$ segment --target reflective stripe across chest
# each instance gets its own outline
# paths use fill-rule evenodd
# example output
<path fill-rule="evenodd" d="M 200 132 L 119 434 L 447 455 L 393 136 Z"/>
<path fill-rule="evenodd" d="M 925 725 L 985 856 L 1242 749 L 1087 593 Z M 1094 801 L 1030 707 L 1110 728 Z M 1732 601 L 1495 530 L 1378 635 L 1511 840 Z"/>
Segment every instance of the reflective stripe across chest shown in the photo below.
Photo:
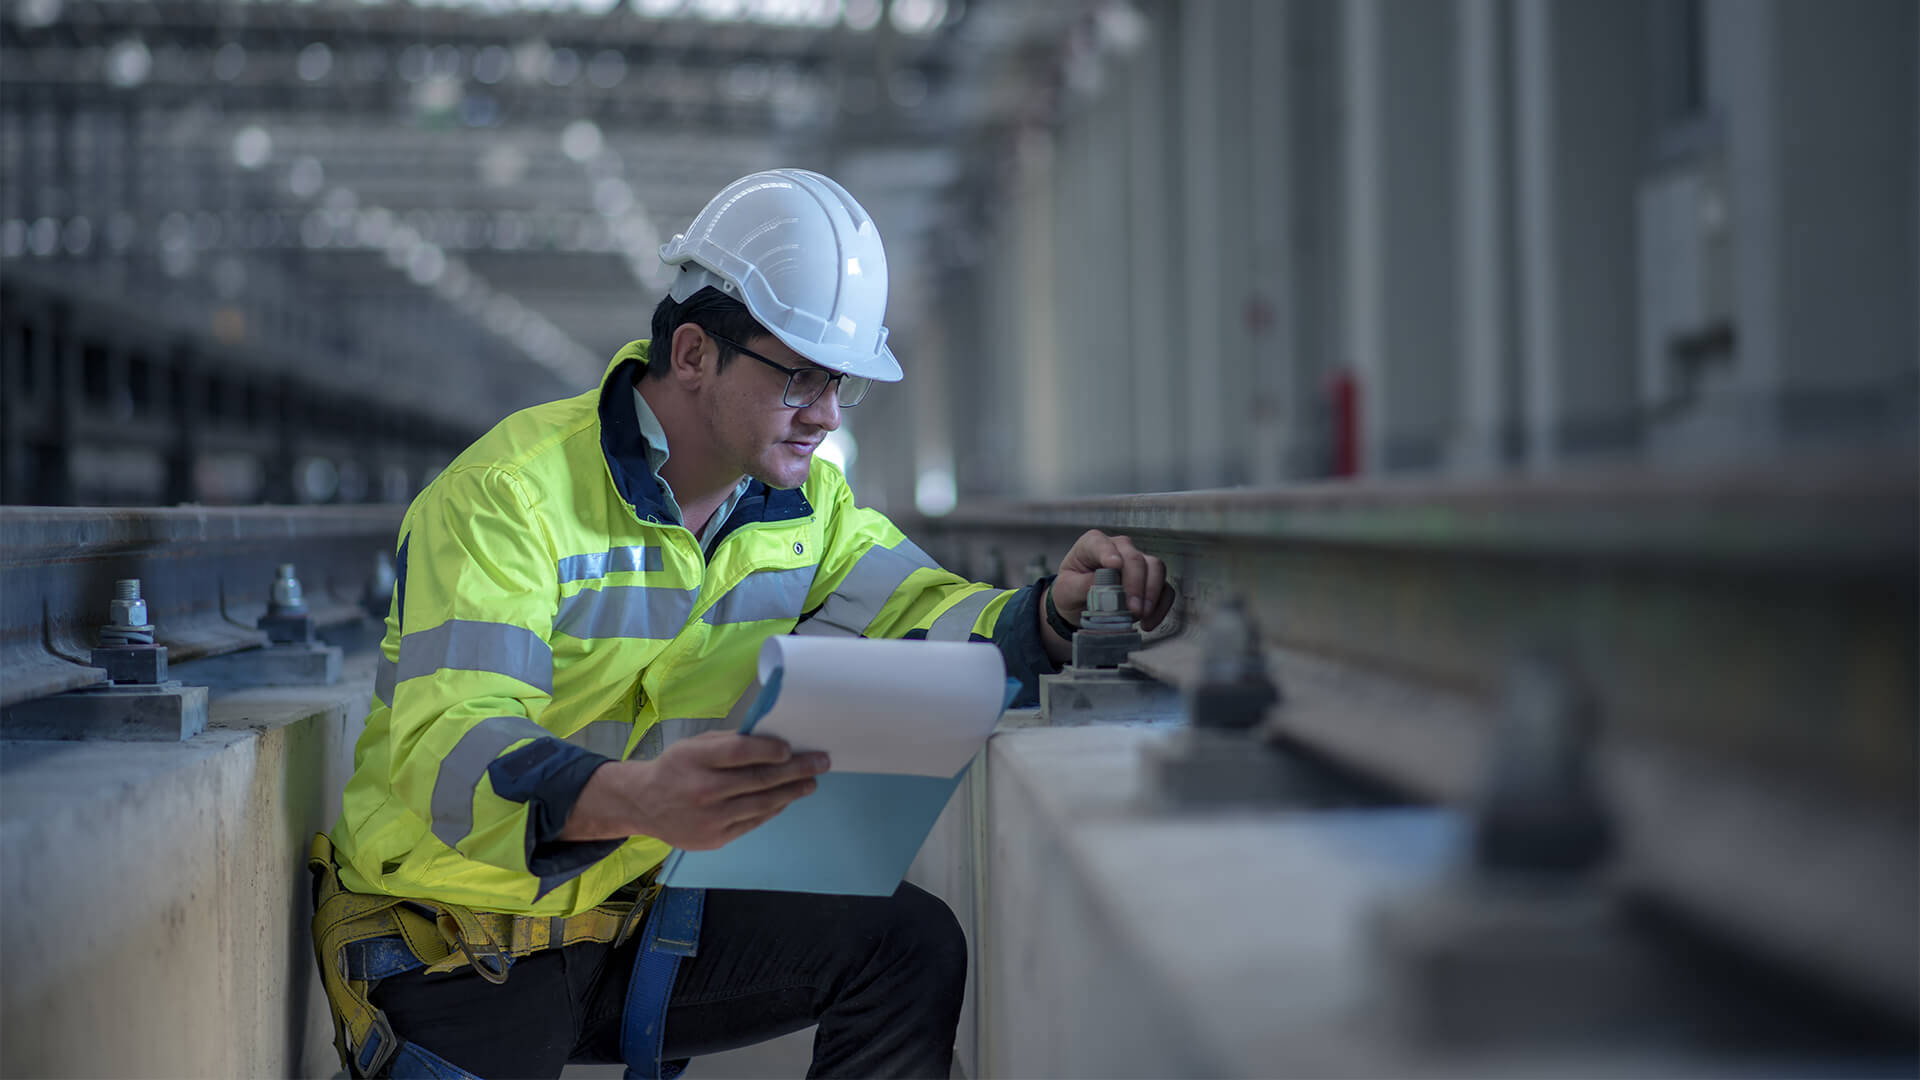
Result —
<path fill-rule="evenodd" d="M 624 638 L 662 641 L 677 637 L 700 607 L 704 590 L 711 593 L 711 568 L 705 568 L 709 583 L 691 587 L 680 583 L 613 584 L 603 580 L 611 573 L 664 574 L 667 562 L 659 546 L 632 545 L 562 557 L 557 574 L 560 586 L 582 581 L 583 587 L 560 599 L 553 626 L 555 632 L 582 639 Z M 710 626 L 798 618 L 818 568 L 809 563 L 798 566 L 759 568 L 746 573 L 707 604 L 699 619 Z"/>

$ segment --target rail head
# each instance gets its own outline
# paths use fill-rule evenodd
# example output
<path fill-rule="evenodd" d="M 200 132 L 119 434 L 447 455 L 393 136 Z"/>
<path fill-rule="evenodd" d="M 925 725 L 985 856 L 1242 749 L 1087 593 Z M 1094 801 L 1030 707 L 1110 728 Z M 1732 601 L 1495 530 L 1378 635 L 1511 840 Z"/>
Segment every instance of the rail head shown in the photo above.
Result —
<path fill-rule="evenodd" d="M 1920 462 L 1874 455 L 1785 464 L 1685 470 L 1618 467 L 1474 479 L 1414 477 L 1296 485 L 1031 500 L 971 499 L 946 516 L 903 518 L 907 531 L 958 535 L 1021 531 L 1071 534 L 1088 527 L 1163 540 L 1347 546 L 1406 552 L 1593 559 L 1642 563 L 1796 567 L 1813 573 L 1911 572 L 1920 542 Z"/>

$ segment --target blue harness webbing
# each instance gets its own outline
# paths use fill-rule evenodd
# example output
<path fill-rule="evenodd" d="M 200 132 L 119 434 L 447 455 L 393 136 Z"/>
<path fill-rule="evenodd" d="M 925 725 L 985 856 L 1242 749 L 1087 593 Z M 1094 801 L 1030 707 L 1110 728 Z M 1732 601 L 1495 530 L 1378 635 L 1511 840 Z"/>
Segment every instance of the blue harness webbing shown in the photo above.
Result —
<path fill-rule="evenodd" d="M 666 1014 L 681 958 L 696 955 L 703 909 L 704 889 L 663 888 L 649 913 L 629 984 L 620 1042 L 621 1056 L 627 1066 L 624 1080 L 675 1080 L 686 1067 L 686 1060 L 661 1061 Z"/>
<path fill-rule="evenodd" d="M 661 1062 L 665 1017 L 681 958 L 696 955 L 704 900 L 704 889 L 664 888 L 649 913 L 630 980 L 620 1035 L 621 1058 L 627 1063 L 626 1080 L 675 1080 L 686 1067 L 686 1061 Z M 365 1044 L 358 1048 L 354 1065 L 359 1076 L 383 1074 L 397 1080 L 482 1080 L 476 1075 L 419 1046 L 393 1035 L 381 1015 Z M 345 950 L 347 974 L 355 979 L 377 980 L 424 966 L 400 938 L 382 938 L 351 943 Z"/>

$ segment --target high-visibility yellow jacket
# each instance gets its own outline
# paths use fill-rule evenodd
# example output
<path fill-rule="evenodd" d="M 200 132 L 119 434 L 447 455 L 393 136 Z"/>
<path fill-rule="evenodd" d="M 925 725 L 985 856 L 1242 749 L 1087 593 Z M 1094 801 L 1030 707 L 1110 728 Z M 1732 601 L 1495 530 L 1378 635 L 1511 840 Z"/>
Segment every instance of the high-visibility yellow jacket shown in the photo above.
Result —
<path fill-rule="evenodd" d="M 333 839 L 347 889 L 429 899 L 490 911 L 563 917 L 587 910 L 663 859 L 669 848 L 656 838 L 563 843 L 555 838 L 589 773 L 606 760 L 642 752 L 642 742 L 725 725 L 752 689 L 758 649 L 767 636 L 791 632 L 995 641 L 1007 657 L 1009 674 L 1031 685 L 1048 664 L 1039 641 L 1032 588 L 1008 591 L 972 583 L 941 569 L 880 513 L 857 507 L 839 469 L 817 458 L 803 487 L 782 491 L 754 481 L 706 550 L 669 512 L 646 460 L 629 384 L 648 354 L 645 341 L 617 353 L 597 390 L 512 414 L 465 451 L 418 496 L 403 519 L 397 550 L 401 577 L 386 624 L 380 675 Z"/>

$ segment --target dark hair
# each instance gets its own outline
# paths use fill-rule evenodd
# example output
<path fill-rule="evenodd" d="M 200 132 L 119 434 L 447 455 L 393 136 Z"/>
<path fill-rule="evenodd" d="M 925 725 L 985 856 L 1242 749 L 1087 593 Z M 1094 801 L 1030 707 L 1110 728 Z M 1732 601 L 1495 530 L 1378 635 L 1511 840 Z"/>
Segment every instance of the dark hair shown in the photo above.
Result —
<path fill-rule="evenodd" d="M 753 317 L 743 303 L 710 286 L 699 290 L 682 303 L 676 303 L 670 295 L 662 298 L 652 315 L 652 354 L 642 374 L 642 378 L 663 376 L 669 364 L 651 362 L 668 358 L 673 333 L 684 323 L 692 323 L 713 334 L 744 344 L 768 333 Z M 734 356 L 734 350 L 721 341 L 715 340 L 719 350 L 719 363 L 722 368 Z"/>

